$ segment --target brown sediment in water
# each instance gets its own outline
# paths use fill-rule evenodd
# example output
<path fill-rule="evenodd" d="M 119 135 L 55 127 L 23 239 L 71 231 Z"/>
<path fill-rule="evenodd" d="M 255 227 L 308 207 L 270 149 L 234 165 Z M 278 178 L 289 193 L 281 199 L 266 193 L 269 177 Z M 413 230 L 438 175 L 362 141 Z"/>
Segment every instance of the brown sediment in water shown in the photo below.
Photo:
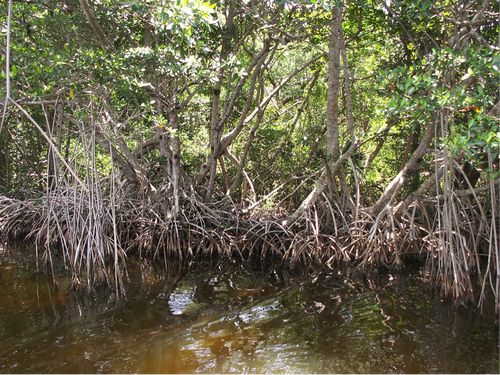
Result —
<path fill-rule="evenodd" d="M 22 250 L 11 249 L 7 256 L 0 258 L 0 303 L 1 318 L 0 323 L 0 372 L 47 373 L 272 373 L 390 373 L 458 373 L 491 372 L 498 367 L 497 336 L 498 327 L 493 324 L 491 299 L 486 304 L 487 315 L 482 317 L 474 307 L 455 307 L 449 303 L 441 303 L 438 294 L 428 292 L 417 268 L 407 267 L 399 272 L 378 272 L 343 274 L 331 272 L 315 278 L 282 269 L 253 271 L 237 262 L 224 260 L 193 263 L 168 299 L 159 294 L 170 282 L 162 269 L 155 272 L 153 262 L 132 260 L 128 265 L 127 299 L 116 299 L 109 287 L 90 293 L 71 293 L 63 304 L 48 308 L 50 296 L 43 279 L 38 286 L 32 282 L 35 260 L 26 258 Z M 231 294 L 231 288 L 257 290 L 268 285 L 273 286 L 251 300 L 239 301 L 236 293 Z M 19 304 L 17 310 L 9 308 L 9 300 L 21 301 L 35 293 L 37 287 L 40 291 L 40 305 Z M 142 275 L 146 270 L 157 277 L 143 280 Z M 4 266 L 12 267 L 9 272 L 4 272 Z M 68 277 L 59 268 L 61 278 Z M 213 290 L 206 290 L 207 282 Z"/>

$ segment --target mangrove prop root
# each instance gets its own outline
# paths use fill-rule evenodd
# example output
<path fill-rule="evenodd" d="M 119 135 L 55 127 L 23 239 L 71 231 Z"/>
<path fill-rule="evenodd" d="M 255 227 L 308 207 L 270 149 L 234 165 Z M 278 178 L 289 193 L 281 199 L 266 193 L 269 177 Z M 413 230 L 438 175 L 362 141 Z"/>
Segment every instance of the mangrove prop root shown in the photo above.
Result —
<path fill-rule="evenodd" d="M 340 262 L 354 264 L 361 269 L 382 266 L 400 266 L 408 255 L 419 255 L 425 259 L 430 279 L 438 282 L 444 292 L 457 300 L 473 298 L 472 278 L 474 274 L 482 281 L 488 277 L 495 278 L 498 271 L 498 264 L 490 265 L 489 274 L 480 274 L 479 255 L 468 245 L 465 234 L 455 233 L 446 237 L 434 231 L 432 227 L 417 223 L 410 214 L 396 219 L 390 209 L 374 218 L 366 209 L 356 221 L 348 214 L 340 212 L 336 205 L 330 203 L 312 207 L 291 226 L 283 226 L 283 217 L 276 217 L 241 214 L 235 206 L 231 209 L 209 206 L 192 198 L 185 198 L 179 215 L 174 218 L 160 214 L 162 208 L 129 199 L 101 199 L 98 204 L 89 200 L 86 193 L 73 193 L 49 195 L 43 199 L 23 201 L 0 196 L 0 236 L 5 241 L 23 240 L 35 244 L 39 257 L 50 265 L 55 255 L 61 256 L 74 284 L 90 286 L 104 282 L 116 288 L 122 288 L 122 280 L 128 256 L 136 254 L 141 257 L 166 263 L 198 257 L 226 257 L 244 260 L 258 259 L 263 262 L 270 259 L 289 265 L 333 267 Z"/>

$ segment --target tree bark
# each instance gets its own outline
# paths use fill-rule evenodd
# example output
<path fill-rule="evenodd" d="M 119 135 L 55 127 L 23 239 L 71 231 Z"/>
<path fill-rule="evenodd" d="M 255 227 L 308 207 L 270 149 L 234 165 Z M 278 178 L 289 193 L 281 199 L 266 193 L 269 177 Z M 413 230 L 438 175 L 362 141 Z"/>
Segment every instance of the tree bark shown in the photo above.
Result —
<path fill-rule="evenodd" d="M 409 131 L 411 132 L 406 136 L 406 138 L 404 142 L 405 147 L 401 156 L 401 158 L 399 166 L 399 170 L 402 170 L 407 163 L 411 154 L 411 153 L 415 151 L 415 149 L 412 149 L 412 145 L 413 131 Z"/>
<path fill-rule="evenodd" d="M 220 147 L 216 157 L 220 157 L 227 149 L 250 121 L 258 114 L 258 108 L 254 109 L 249 115 L 247 115 L 253 100 L 253 95 L 249 95 L 237 126 L 227 133 L 221 138 Z M 262 107 L 266 106 L 283 87 L 295 76 L 313 63 L 322 56 L 318 55 L 308 61 L 300 67 L 296 69 L 280 82 L 259 104 Z M 209 170 L 209 163 L 204 163 L 201 167 L 196 179 L 197 183 L 200 184 L 204 179 Z M 255 82 L 250 86 L 255 88 Z"/>
<path fill-rule="evenodd" d="M 82 10 L 84 14 L 92 29 L 96 35 L 99 41 L 103 48 L 107 49 L 108 48 L 112 48 L 112 46 L 98 22 L 88 4 L 87 0 L 79 0 Z"/>
<path fill-rule="evenodd" d="M 235 129 L 241 130 L 244 126 L 246 117 L 251 107 L 251 105 L 254 99 L 254 93 L 258 77 L 260 73 L 260 69 L 267 54 L 267 52 L 259 55 L 259 59 L 255 63 L 257 67 L 251 78 L 250 86 L 245 104 L 240 117 L 239 122 Z M 210 170 L 211 168 L 211 160 L 220 157 L 225 151 L 228 145 L 224 145 L 220 144 L 227 135 L 222 138 L 217 150 L 213 149 L 210 150 L 210 154 L 207 162 L 202 165 L 196 179 L 196 183 L 201 184 Z M 225 113 L 220 121 L 222 127 L 229 117 L 229 113 Z M 230 112 L 235 109 L 231 106 L 227 111 Z M 229 100 L 232 101 L 233 97 Z"/>
<path fill-rule="evenodd" d="M 407 210 L 410 205 L 423 197 L 423 195 L 430 191 L 430 190 L 436 186 L 436 182 L 441 178 L 445 170 L 445 168 L 441 166 L 438 171 L 431 175 L 418 189 L 414 191 L 410 194 L 394 208 L 394 217 L 399 220 Z"/>
<path fill-rule="evenodd" d="M 352 155 L 354 151 L 358 148 L 358 144 L 354 142 L 349 149 L 336 160 L 330 168 L 327 166 L 323 171 L 321 175 L 315 184 L 313 189 L 310 193 L 306 198 L 290 217 L 284 222 L 284 225 L 288 226 L 292 224 L 310 207 L 315 203 L 317 199 L 324 191 L 329 181 L 329 176 L 335 174 L 344 161 Z"/>
<path fill-rule="evenodd" d="M 49 144 L 48 148 L 47 163 L 47 187 L 48 191 L 53 191 L 57 184 L 58 171 L 58 167 L 57 158 L 53 150 L 53 146 Z M 56 103 L 54 110 L 53 119 L 51 123 L 47 120 L 47 133 L 52 140 L 54 137 L 54 130 L 57 130 L 59 133 L 62 126 L 62 105 Z M 60 144 L 58 141 L 58 148 Z"/>
<path fill-rule="evenodd" d="M 181 173 L 180 154 L 181 150 L 180 141 L 177 132 L 179 128 L 178 120 L 178 116 L 175 107 L 168 112 L 169 125 L 173 132 L 171 139 L 172 159 L 172 176 L 173 198 L 173 202 L 172 213 L 174 218 L 176 218 L 179 212 L 180 208 L 180 177 Z"/>
<path fill-rule="evenodd" d="M 95 134 L 96 136 L 96 140 L 98 143 L 106 152 L 111 153 L 112 157 L 112 161 L 117 164 L 123 176 L 130 183 L 135 186 L 140 187 L 141 183 L 139 176 L 140 172 L 135 169 L 120 152 L 104 135 L 99 128 L 96 128 Z"/>
<path fill-rule="evenodd" d="M 378 139 L 377 142 L 375 149 L 371 152 L 365 163 L 364 167 L 364 171 L 366 174 L 366 172 L 370 167 L 372 163 L 379 153 L 383 146 L 385 142 L 387 136 L 390 130 L 396 123 L 390 119 L 388 119 L 387 124 L 384 128 L 378 131 L 376 137 Z"/>
<path fill-rule="evenodd" d="M 351 80 L 349 68 L 348 63 L 347 54 L 344 36 L 341 28 L 340 31 L 341 53 L 342 60 L 342 64 L 344 75 L 345 99 L 346 108 L 347 112 L 348 126 L 350 139 L 353 144 L 356 141 L 355 130 L 353 115 L 352 103 L 351 84 Z"/>
<path fill-rule="evenodd" d="M 331 30 L 330 34 L 328 58 L 328 79 L 327 122 L 327 135 L 326 156 L 331 170 L 333 170 L 333 165 L 340 155 L 339 136 L 339 89 L 340 67 L 340 51 L 341 47 L 340 34 L 342 18 L 341 10 L 336 5 L 332 12 Z"/>
<path fill-rule="evenodd" d="M 335 6 L 332 11 L 331 29 L 329 42 L 328 63 L 327 124 L 327 137 L 326 158 L 329 165 L 329 169 L 332 170 L 333 163 L 337 160 L 340 154 L 339 129 L 339 101 L 340 79 L 341 70 L 340 65 L 340 59 L 342 48 L 342 7 Z M 340 165 L 337 174 L 340 184 L 342 206 L 349 202 L 349 193 L 346 181 L 345 172 L 342 165 Z M 335 184 L 335 175 L 330 175 L 332 191 Z"/>
<path fill-rule="evenodd" d="M 283 224 L 290 225 L 298 219 L 308 208 L 314 204 L 319 196 L 323 193 L 329 182 L 333 184 L 333 179 L 335 174 L 342 167 L 342 163 L 352 154 L 357 147 L 357 143 L 353 143 L 347 152 L 340 157 L 339 132 L 339 92 L 340 70 L 341 33 L 342 21 L 342 9 L 336 6 L 332 10 L 331 30 L 329 43 L 328 60 L 328 79 L 327 102 L 327 133 L 326 156 L 326 167 L 315 184 L 313 189 L 291 216 Z M 343 173 L 339 173 L 342 179 Z"/>
<path fill-rule="evenodd" d="M 424 135 L 418 146 L 411 156 L 409 160 L 395 178 L 389 183 L 384 192 L 373 207 L 371 207 L 370 212 L 375 216 L 379 214 L 383 209 L 387 207 L 411 174 L 415 172 L 422 159 L 427 152 L 429 146 L 433 140 L 436 126 L 435 121 L 433 121 L 428 124 Z"/>
<path fill-rule="evenodd" d="M 217 163 L 220 146 L 221 136 L 224 126 L 220 118 L 221 91 L 225 73 L 225 69 L 224 65 L 229 54 L 231 42 L 234 31 L 234 19 L 235 13 L 234 2 L 229 1 L 228 4 L 228 11 L 226 24 L 222 39 L 222 45 L 218 63 L 219 65 L 215 83 L 213 88 L 210 123 L 210 154 L 208 162 L 209 166 L 209 181 L 205 199 L 209 200 L 212 194 L 214 186 L 217 167 Z"/>
<path fill-rule="evenodd" d="M 420 137 L 421 130 L 421 126 L 420 123 L 416 123 L 412 131 L 411 140 L 411 149 L 414 153 L 418 146 Z M 413 192 L 418 190 L 421 182 L 420 179 L 420 173 L 419 166 L 417 165 L 415 170 L 413 174 L 412 174 L 410 186 L 410 191 Z"/>
<path fill-rule="evenodd" d="M 244 178 L 244 180 L 248 186 L 252 195 L 251 194 L 251 198 L 254 202 L 256 199 L 256 195 L 253 183 L 248 174 L 244 169 L 242 169 L 242 173 Z M 235 167 L 239 169 L 240 168 L 240 164 L 237 158 L 228 150 L 227 149 L 224 155 L 225 156 L 233 163 Z"/>
<path fill-rule="evenodd" d="M 265 107 L 261 108 L 259 107 L 258 115 L 254 125 L 250 131 L 248 137 L 247 141 L 245 144 L 243 152 L 241 156 L 238 169 L 234 178 L 231 186 L 229 190 L 229 195 L 231 195 L 237 188 L 240 184 L 243 171 L 245 167 L 248 154 L 257 130 L 261 124 L 264 115 Z M 261 90 L 260 97 L 262 97 L 264 88 L 262 82 L 261 86 Z"/>

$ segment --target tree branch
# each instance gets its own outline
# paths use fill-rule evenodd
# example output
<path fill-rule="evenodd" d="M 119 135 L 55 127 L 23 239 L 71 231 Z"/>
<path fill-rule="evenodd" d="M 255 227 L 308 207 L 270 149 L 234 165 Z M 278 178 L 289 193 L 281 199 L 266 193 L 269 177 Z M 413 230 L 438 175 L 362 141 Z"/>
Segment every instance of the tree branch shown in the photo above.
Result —
<path fill-rule="evenodd" d="M 95 33 L 101 44 L 103 48 L 108 49 L 112 49 L 112 46 L 98 22 L 90 8 L 87 0 L 79 0 L 82 9 L 86 18 L 92 29 Z"/>

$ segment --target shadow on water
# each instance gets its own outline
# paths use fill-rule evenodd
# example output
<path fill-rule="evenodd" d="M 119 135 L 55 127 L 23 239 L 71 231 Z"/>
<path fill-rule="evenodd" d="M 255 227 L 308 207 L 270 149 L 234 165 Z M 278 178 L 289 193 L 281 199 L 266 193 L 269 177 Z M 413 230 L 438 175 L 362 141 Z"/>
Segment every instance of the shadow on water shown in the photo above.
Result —
<path fill-rule="evenodd" d="M 179 373 L 202 372 L 371 372 L 446 372 L 450 373 L 498 372 L 498 326 L 490 310 L 481 315 L 472 307 L 455 307 L 430 294 L 417 269 L 396 274 L 378 273 L 367 276 L 339 273 L 323 274 L 305 278 L 286 271 L 252 271 L 227 261 L 190 267 L 187 272 L 159 272 L 151 265 L 139 263 L 130 266 L 126 299 L 117 299 L 114 294 L 104 289 L 85 294 L 71 292 L 63 271 L 55 277 L 56 286 L 51 278 L 37 272 L 34 261 L 18 250 L 0 255 L 0 372 L 72 372 L 76 373 L 103 372 Z"/>

